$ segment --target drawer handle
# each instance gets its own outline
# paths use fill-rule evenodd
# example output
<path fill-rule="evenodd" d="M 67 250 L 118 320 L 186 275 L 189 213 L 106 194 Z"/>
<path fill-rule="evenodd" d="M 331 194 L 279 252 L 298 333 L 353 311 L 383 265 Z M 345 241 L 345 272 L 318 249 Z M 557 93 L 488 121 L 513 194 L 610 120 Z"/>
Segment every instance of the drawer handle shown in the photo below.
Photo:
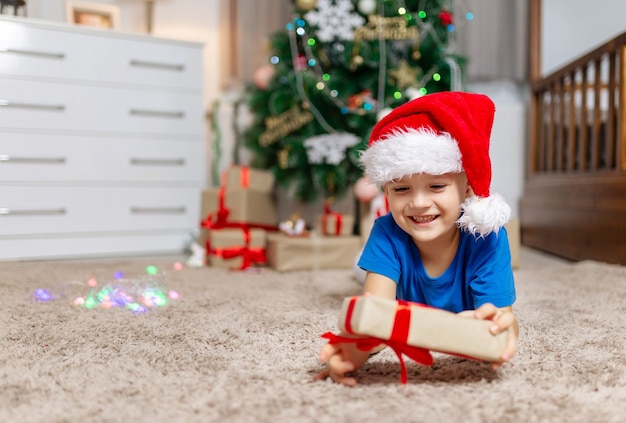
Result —
<path fill-rule="evenodd" d="M 185 207 L 131 207 L 131 213 L 134 214 L 183 214 L 187 211 Z"/>
<path fill-rule="evenodd" d="M 62 60 L 66 57 L 64 53 L 57 53 L 41 51 L 27 50 L 16 49 L 8 48 L 0 48 L 0 53 L 7 53 L 20 55 L 31 56 L 46 58 L 58 60 Z"/>
<path fill-rule="evenodd" d="M 138 60 L 131 60 L 130 63 L 131 66 L 149 68 L 168 70 L 181 72 L 185 70 L 185 66 L 181 64 L 177 64 L 163 63 L 144 61 Z"/>
<path fill-rule="evenodd" d="M 181 111 L 159 111 L 151 110 L 131 109 L 129 113 L 133 116 L 152 117 L 158 117 L 178 119 L 182 119 L 185 117 L 185 113 Z"/>
<path fill-rule="evenodd" d="M 183 166 L 185 163 L 185 159 L 149 159 L 135 158 L 131 158 L 130 162 L 133 165 L 150 165 L 173 166 Z"/>
<path fill-rule="evenodd" d="M 54 209 L 12 209 L 4 207 L 0 207 L 0 216 L 27 216 L 34 215 L 32 216 L 51 215 L 62 215 L 66 214 L 66 208 Z"/>
<path fill-rule="evenodd" d="M 28 109 L 40 110 L 51 111 L 64 111 L 66 106 L 62 105 L 41 104 L 31 103 L 24 103 L 14 102 L 4 99 L 0 99 L 0 106 L 3 107 L 13 108 Z"/>
<path fill-rule="evenodd" d="M 0 154 L 0 162 L 24 163 L 43 164 L 62 164 L 66 162 L 66 157 L 60 157 L 57 158 L 53 157 L 18 157 Z"/>

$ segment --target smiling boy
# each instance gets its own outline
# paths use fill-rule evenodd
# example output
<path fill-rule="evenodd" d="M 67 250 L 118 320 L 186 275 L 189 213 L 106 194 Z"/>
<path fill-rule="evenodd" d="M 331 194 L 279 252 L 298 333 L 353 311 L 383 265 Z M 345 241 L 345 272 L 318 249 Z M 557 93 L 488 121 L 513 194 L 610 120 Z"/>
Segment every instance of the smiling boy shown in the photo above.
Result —
<path fill-rule="evenodd" d="M 375 183 L 383 187 L 388 200 L 390 213 L 376 220 L 358 263 L 367 273 L 363 294 L 416 302 L 481 319 L 493 320 L 490 330 L 494 334 L 508 329 L 507 345 L 500 361 L 494 364 L 494 369 L 512 358 L 517 348 L 518 325 L 511 307 L 516 298 L 508 239 L 504 226 L 510 215 L 510 208 L 498 194 L 490 194 L 491 170 L 489 144 L 495 109 L 492 101 L 484 95 L 459 92 L 444 92 L 423 96 L 396 108 L 376 125 L 370 138 L 370 144 L 362 157 L 366 175 Z M 334 381 L 350 386 L 356 384 L 356 379 L 348 374 L 359 369 L 372 352 L 358 350 L 354 343 L 323 345 L 319 358 L 328 367 L 317 375 L 317 380 L 331 377 Z"/>

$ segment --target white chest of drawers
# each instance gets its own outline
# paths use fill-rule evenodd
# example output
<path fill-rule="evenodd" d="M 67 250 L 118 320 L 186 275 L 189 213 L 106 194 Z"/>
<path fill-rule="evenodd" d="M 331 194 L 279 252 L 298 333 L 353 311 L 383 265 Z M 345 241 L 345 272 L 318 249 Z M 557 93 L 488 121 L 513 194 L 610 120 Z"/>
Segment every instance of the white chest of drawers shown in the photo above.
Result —
<path fill-rule="evenodd" d="M 0 17 L 0 260 L 118 256 L 129 254 L 181 253 L 190 232 L 198 228 L 200 195 L 206 174 L 205 135 L 202 83 L 202 44 L 193 43 L 48 23 L 21 18 Z"/>

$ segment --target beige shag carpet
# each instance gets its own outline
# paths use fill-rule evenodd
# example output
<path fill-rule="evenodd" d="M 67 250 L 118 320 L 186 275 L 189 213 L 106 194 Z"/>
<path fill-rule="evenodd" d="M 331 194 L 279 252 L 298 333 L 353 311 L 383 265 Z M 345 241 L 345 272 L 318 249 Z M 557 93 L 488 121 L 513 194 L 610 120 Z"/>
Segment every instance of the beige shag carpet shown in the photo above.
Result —
<path fill-rule="evenodd" d="M 360 293 L 360 287 L 352 278 L 352 270 L 254 274 L 207 268 L 174 270 L 170 258 L 145 259 L 0 263 L 0 422 L 500 422 L 623 422 L 626 415 L 626 268 L 594 262 L 569 263 L 555 260 L 526 261 L 523 255 L 521 268 L 516 271 L 518 301 L 515 307 L 521 326 L 520 350 L 512 363 L 495 374 L 487 364 L 436 354 L 434 367 L 424 367 L 409 361 L 409 384 L 400 385 L 398 359 L 388 349 L 372 358 L 358 374 L 359 385 L 351 389 L 325 381 L 312 382 L 313 375 L 322 368 L 316 358 L 323 341 L 318 335 L 335 327 L 342 298 Z M 101 284 L 112 281 L 114 272 L 124 272 L 127 279 L 140 278 L 148 264 L 156 266 L 165 278 L 158 285 L 180 294 L 166 306 L 135 314 L 124 308 L 87 308 L 70 304 L 75 296 L 88 291 L 87 281 L 94 275 Z M 44 302 L 32 299 L 36 289 L 45 289 L 59 298 Z"/>

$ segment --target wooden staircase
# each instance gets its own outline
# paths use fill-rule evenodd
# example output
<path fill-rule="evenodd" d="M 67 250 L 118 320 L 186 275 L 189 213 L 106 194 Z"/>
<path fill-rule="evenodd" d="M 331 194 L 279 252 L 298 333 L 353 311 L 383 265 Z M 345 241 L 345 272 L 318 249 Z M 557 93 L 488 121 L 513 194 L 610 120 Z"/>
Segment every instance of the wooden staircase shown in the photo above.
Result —
<path fill-rule="evenodd" d="M 545 77 L 531 78 L 531 92 L 529 130 L 528 166 L 523 197 L 520 204 L 520 215 L 523 245 L 576 261 L 588 259 L 626 265 L 626 32 L 610 40 L 603 45 Z"/>

